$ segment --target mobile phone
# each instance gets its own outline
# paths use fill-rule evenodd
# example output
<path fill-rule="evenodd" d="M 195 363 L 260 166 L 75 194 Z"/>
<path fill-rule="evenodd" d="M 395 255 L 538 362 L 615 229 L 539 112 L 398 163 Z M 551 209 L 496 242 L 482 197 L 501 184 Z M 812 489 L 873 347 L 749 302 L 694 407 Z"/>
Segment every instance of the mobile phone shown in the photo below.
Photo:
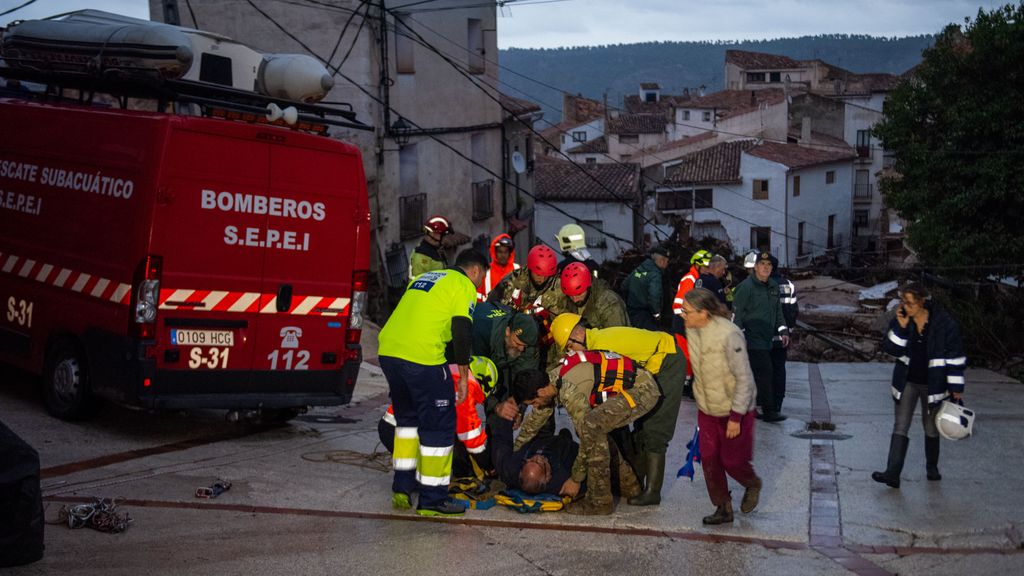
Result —
<path fill-rule="evenodd" d="M 905 309 L 903 306 L 899 306 L 897 314 L 898 313 L 900 317 L 906 318 L 907 314 Z"/>

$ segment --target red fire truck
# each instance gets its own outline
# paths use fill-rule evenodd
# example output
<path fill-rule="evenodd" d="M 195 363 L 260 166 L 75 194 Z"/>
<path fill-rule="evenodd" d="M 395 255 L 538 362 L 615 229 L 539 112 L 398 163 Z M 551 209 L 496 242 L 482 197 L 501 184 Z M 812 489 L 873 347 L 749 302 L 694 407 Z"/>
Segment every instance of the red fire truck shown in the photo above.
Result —
<path fill-rule="evenodd" d="M 370 221 L 363 165 L 358 148 L 330 138 L 268 125 L 203 117 L 0 98 L 0 327 L 0 360 L 42 375 L 46 407 L 58 418 L 73 419 L 89 415 L 97 397 L 149 409 L 221 408 L 293 415 L 307 405 L 339 405 L 350 400 L 361 360 L 360 338 L 368 272 Z"/>

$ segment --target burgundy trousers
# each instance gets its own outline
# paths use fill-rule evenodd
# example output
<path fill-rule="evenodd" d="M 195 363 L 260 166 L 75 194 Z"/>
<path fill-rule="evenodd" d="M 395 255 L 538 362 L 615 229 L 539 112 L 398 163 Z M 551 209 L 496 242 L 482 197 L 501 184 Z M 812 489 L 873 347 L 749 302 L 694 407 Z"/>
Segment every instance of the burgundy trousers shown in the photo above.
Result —
<path fill-rule="evenodd" d="M 747 488 L 756 482 L 757 476 L 752 465 L 755 416 L 756 412 L 752 410 L 743 416 L 740 422 L 741 432 L 736 438 L 726 439 L 726 427 L 729 417 L 713 417 L 698 410 L 699 444 L 705 481 L 711 502 L 717 507 L 722 505 L 730 499 L 726 474 Z"/>

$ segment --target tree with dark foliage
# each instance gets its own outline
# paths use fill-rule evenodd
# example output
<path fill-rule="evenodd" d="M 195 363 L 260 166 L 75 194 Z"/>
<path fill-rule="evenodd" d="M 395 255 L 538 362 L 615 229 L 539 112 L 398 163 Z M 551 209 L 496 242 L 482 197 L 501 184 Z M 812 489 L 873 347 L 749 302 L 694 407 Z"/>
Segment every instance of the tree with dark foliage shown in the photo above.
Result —
<path fill-rule="evenodd" d="M 1017 272 L 1024 261 L 1024 85 L 1024 2 L 978 13 L 973 22 L 967 19 L 964 25 L 950 24 L 937 38 L 933 47 L 925 50 L 923 62 L 890 95 L 884 109 L 884 119 L 873 130 L 885 148 L 895 154 L 895 174 L 881 181 L 888 206 L 897 210 L 907 222 L 906 230 L 911 245 L 927 264 L 946 269 L 943 274 L 982 277 L 999 270 Z"/>

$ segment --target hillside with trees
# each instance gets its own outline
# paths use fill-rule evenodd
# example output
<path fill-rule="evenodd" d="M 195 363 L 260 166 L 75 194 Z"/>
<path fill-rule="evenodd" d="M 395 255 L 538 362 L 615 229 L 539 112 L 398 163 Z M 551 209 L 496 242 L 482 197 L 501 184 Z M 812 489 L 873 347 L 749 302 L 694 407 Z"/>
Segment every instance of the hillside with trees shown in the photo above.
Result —
<path fill-rule="evenodd" d="M 886 38 L 861 35 L 822 35 L 757 41 L 663 42 L 549 49 L 509 49 L 500 51 L 502 89 L 510 95 L 535 101 L 543 107 L 546 121 L 560 121 L 561 90 L 600 100 L 606 93 L 610 105 L 619 106 L 626 94 L 636 94 L 640 82 L 658 82 L 664 93 L 679 94 L 685 87 L 692 91 L 703 84 L 710 93 L 724 88 L 724 51 L 731 49 L 779 54 L 800 60 L 818 59 L 857 73 L 882 72 L 901 74 L 921 62 L 921 51 L 933 44 L 935 38 L 931 35 L 897 38 Z"/>

